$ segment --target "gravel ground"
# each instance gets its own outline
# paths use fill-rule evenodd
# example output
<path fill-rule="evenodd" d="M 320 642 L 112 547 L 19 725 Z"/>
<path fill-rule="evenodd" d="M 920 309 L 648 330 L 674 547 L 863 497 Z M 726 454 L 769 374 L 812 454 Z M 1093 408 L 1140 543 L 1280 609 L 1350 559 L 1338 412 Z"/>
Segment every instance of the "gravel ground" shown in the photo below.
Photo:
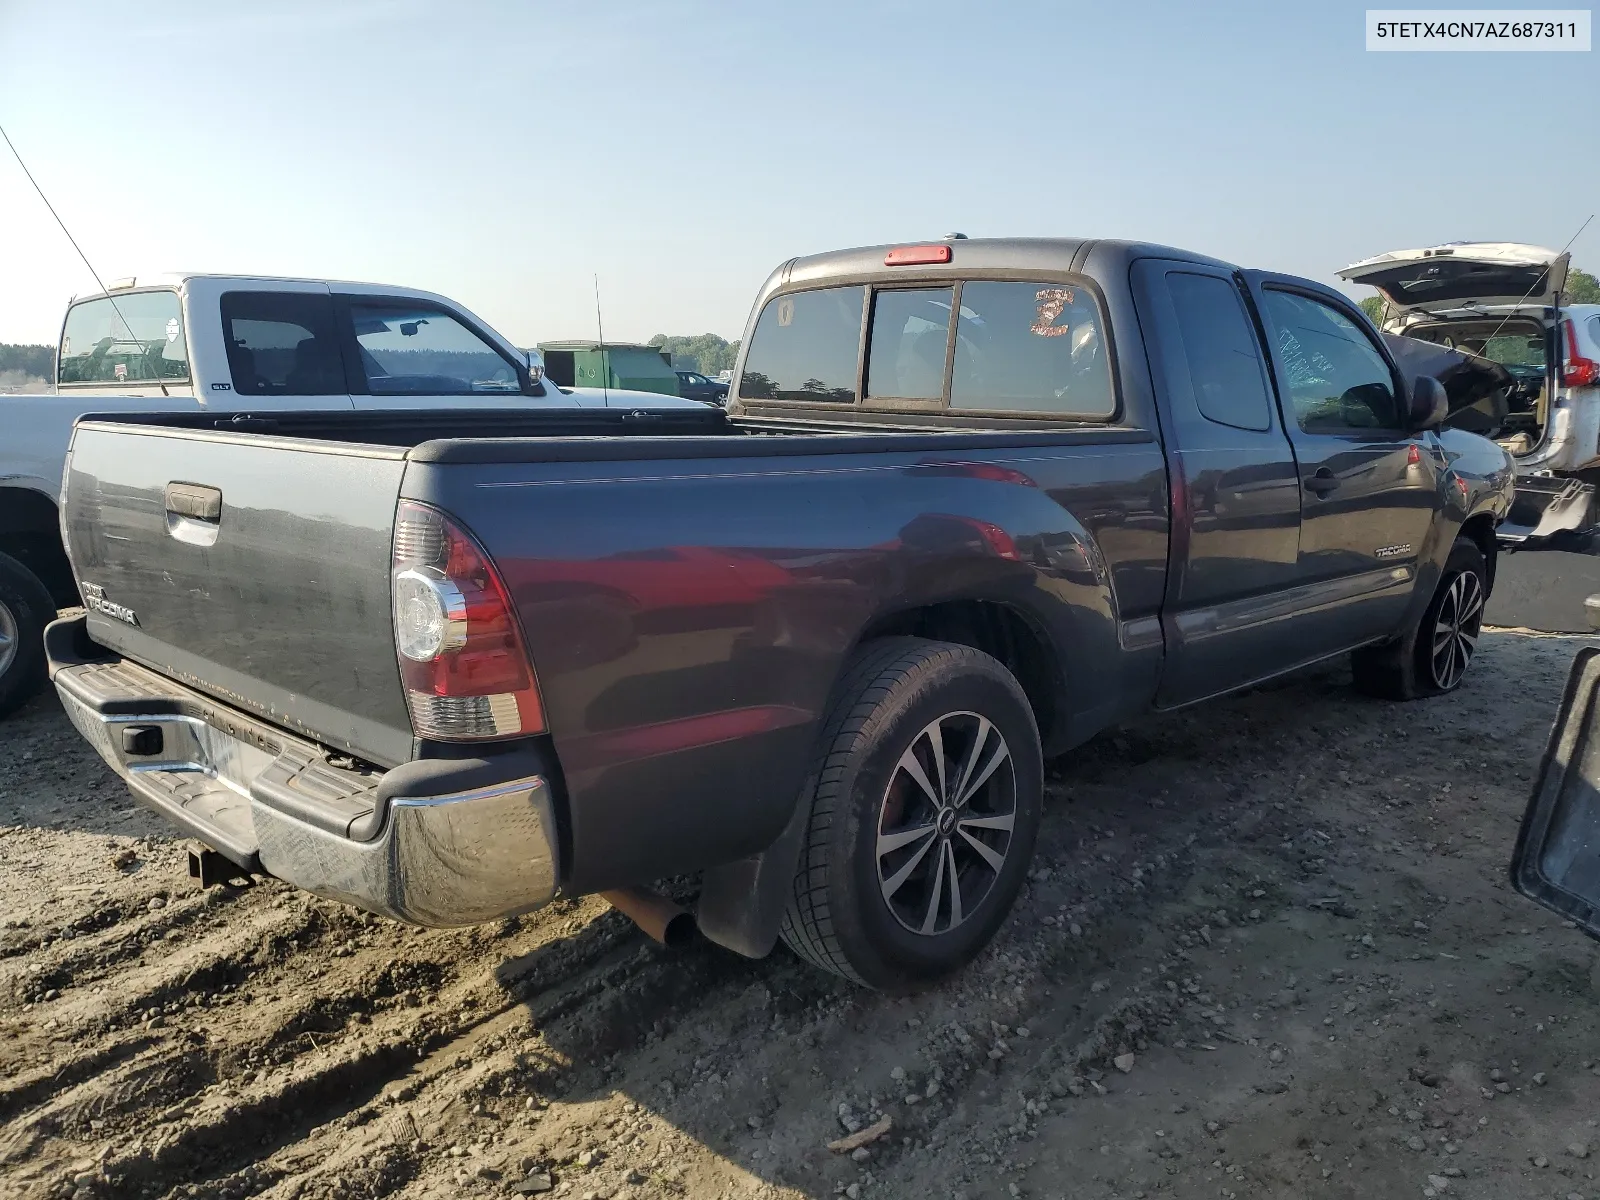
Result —
<path fill-rule="evenodd" d="M 996 945 L 958 980 L 910 999 L 867 994 L 806 969 L 782 951 L 756 964 L 704 946 L 675 955 L 657 950 L 597 899 L 562 903 L 524 920 L 469 931 L 417 931 L 297 894 L 273 882 L 201 893 L 186 877 L 181 847 L 86 750 L 48 695 L 0 728 L 0 1197 L 205 1197 L 762 1197 L 1600 1197 L 1600 946 L 1509 891 L 1505 867 L 1532 773 L 1578 638 L 1491 632 L 1464 689 L 1444 699 L 1400 707 L 1356 697 L 1343 670 L 1321 670 L 1185 714 L 1143 721 L 1102 737 L 1055 766 L 1035 874 Z M 850 1153 L 827 1144 L 888 1120 L 888 1130 Z"/>

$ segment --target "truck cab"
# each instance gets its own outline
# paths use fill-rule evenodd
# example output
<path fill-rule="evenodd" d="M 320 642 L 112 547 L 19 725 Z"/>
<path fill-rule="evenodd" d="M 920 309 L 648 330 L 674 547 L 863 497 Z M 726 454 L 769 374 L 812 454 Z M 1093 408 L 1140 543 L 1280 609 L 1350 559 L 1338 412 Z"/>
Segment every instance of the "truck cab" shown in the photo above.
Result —
<path fill-rule="evenodd" d="M 527 355 L 462 306 L 434 293 L 385 285 L 258 277 L 187 275 L 134 281 L 70 303 L 64 322 L 56 374 L 59 395 L 108 393 L 130 397 L 188 397 L 209 408 L 386 408 L 459 403 L 463 396 L 553 398 Z"/>

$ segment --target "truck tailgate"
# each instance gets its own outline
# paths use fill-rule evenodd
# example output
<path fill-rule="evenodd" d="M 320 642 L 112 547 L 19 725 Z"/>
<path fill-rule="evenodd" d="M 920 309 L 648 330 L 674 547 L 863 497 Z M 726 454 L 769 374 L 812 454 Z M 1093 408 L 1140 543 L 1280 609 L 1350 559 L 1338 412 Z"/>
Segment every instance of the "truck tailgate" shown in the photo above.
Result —
<path fill-rule="evenodd" d="M 76 430 L 67 465 L 63 518 L 67 545 L 89 609 L 88 628 L 93 641 L 266 719 L 385 766 L 407 761 L 412 755 L 412 736 L 393 644 L 390 590 L 391 537 L 405 459 L 401 449 L 84 421 Z"/>

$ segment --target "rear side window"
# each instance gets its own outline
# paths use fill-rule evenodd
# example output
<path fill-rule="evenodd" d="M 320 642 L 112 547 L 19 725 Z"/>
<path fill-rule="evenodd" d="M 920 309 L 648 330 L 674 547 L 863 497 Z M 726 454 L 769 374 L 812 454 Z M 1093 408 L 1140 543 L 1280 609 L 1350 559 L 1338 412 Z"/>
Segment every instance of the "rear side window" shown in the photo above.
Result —
<path fill-rule="evenodd" d="M 423 307 L 351 304 L 350 309 L 359 355 L 371 395 L 518 393 L 522 385 L 515 367 L 490 344 L 447 312 Z"/>
<path fill-rule="evenodd" d="M 1212 422 L 1237 428 L 1263 431 L 1271 428 L 1270 403 L 1257 338 L 1236 288 L 1227 279 L 1185 272 L 1167 273 L 1168 288 L 1177 313 L 1179 329 L 1197 405 L 1202 415 Z"/>
<path fill-rule="evenodd" d="M 940 400 L 943 396 L 950 316 L 953 300 L 953 288 L 886 290 L 874 295 L 868 358 L 867 395 L 874 397 L 914 400 Z"/>
<path fill-rule="evenodd" d="M 61 343 L 57 377 L 61 384 L 126 384 L 187 381 L 189 372 L 181 303 L 176 291 L 129 292 L 74 304 L 67 314 Z"/>
<path fill-rule="evenodd" d="M 865 288 L 854 286 L 793 293 L 769 300 L 758 320 L 739 382 L 739 395 L 746 399 L 791 400 L 849 404 L 857 400 L 857 367 Z"/>
<path fill-rule="evenodd" d="M 1109 417 L 1116 411 L 1103 323 L 1092 293 L 1080 285 L 1059 283 L 968 281 L 962 285 L 949 403 L 952 410 L 1007 411 L 1093 418 Z"/>
<path fill-rule="evenodd" d="M 344 395 L 348 392 L 337 342 L 331 297 L 326 294 L 285 292 L 232 292 L 222 295 L 220 309 L 234 392 L 245 395 Z"/>

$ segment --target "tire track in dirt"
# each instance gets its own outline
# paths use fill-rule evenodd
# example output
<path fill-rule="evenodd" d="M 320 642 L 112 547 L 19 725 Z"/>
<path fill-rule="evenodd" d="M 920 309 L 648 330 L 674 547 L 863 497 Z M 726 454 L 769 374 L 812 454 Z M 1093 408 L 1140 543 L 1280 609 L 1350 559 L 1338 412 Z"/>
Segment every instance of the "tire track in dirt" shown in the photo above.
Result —
<path fill-rule="evenodd" d="M 200 922 L 175 912 L 90 941 L 70 940 L 60 955 L 46 951 L 45 979 L 65 985 L 90 985 L 132 962 L 154 934 L 163 956 L 124 978 L 116 1000 L 82 1022 L 107 1034 L 82 1040 L 71 1054 L 1 1094 L 9 1125 L 0 1158 L 44 1182 L 49 1141 L 67 1131 L 126 1138 L 98 1161 L 98 1175 L 120 1194 L 167 1195 L 176 1189 L 236 1191 L 246 1177 L 258 1188 L 272 1175 L 271 1157 L 286 1145 L 306 1170 L 308 1139 L 365 1106 L 385 1085 L 432 1060 L 472 1059 L 497 1025 L 548 1022 L 609 996 L 633 995 L 642 977 L 657 1000 L 676 992 L 687 1006 L 700 998 L 716 968 L 683 971 L 680 958 L 639 953 L 637 930 L 594 900 L 560 906 L 499 932 L 423 933 L 266 887 L 235 894 L 223 920 Z M 595 1025 L 596 1046 L 608 1054 L 628 1041 L 604 1020 Z M 110 1040 L 119 1023 L 139 1019 L 153 1031 L 135 1042 Z M 405 1155 L 389 1155 L 381 1175 L 392 1186 L 409 1178 Z M 139 1114 L 162 1112 L 164 1129 L 154 1143 L 139 1134 Z M 618 1029 L 636 1021 L 638 1004 L 615 1022 Z M 501 1087 L 495 1076 L 473 1086 Z M 520 952 L 506 956 L 508 937 Z M 196 900 L 197 912 L 217 905 Z"/>

